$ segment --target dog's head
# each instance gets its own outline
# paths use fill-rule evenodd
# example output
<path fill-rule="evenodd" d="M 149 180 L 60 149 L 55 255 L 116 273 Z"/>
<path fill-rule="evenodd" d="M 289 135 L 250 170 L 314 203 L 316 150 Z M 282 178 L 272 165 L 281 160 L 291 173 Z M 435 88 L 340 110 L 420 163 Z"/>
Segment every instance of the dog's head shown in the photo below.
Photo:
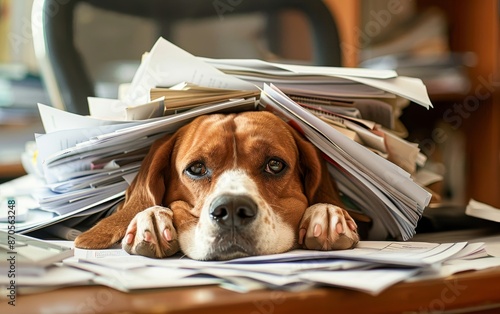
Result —
<path fill-rule="evenodd" d="M 145 208 L 155 205 L 170 207 L 174 214 L 174 222 L 181 249 L 188 256 L 195 259 L 227 259 L 245 256 L 277 253 L 289 250 L 297 243 L 299 223 L 306 208 L 311 204 L 320 202 L 339 203 L 335 188 L 315 147 L 304 139 L 291 127 L 273 114 L 266 112 L 246 112 L 238 114 L 202 116 L 180 129 L 174 134 L 156 143 L 144 161 L 140 172 L 127 192 L 127 203 L 140 204 Z"/>

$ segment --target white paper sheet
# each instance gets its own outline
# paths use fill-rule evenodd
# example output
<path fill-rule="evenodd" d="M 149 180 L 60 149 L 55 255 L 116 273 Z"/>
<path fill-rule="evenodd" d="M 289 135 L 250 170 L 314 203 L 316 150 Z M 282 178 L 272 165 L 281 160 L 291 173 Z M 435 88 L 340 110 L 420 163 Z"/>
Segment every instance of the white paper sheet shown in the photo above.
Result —
<path fill-rule="evenodd" d="M 250 71 L 256 71 L 264 74 L 287 75 L 305 74 L 322 75 L 335 76 L 344 75 L 358 77 L 362 77 L 382 79 L 392 78 L 397 76 L 396 72 L 392 70 L 379 70 L 363 68 L 335 67 L 313 66 L 267 62 L 262 60 L 254 59 L 216 59 L 197 57 L 203 61 L 209 63 L 219 68 L 228 69 L 234 69 Z"/>
<path fill-rule="evenodd" d="M 389 265 L 416 266 L 429 266 L 436 263 L 441 263 L 463 249 L 468 244 L 464 242 L 439 244 L 423 242 L 398 242 L 376 241 L 360 241 L 355 249 L 350 250 L 330 251 L 321 251 L 299 250 L 291 251 L 286 253 L 270 255 L 249 257 L 231 260 L 226 263 L 261 263 L 319 259 L 331 258 L 334 259 L 342 259 L 362 261 L 378 263 Z"/>
<path fill-rule="evenodd" d="M 65 111 L 42 104 L 38 103 L 38 107 L 41 119 L 46 133 L 52 133 L 52 132 L 86 128 L 98 127 L 110 125 L 123 124 L 127 122 L 123 121 L 118 121 L 99 119 L 88 116 L 84 116 Z M 133 121 L 128 123 L 133 124 L 138 122 Z"/>
<path fill-rule="evenodd" d="M 202 60 L 224 69 L 226 64 L 235 67 L 239 66 L 241 70 L 251 71 L 252 69 L 263 74 L 276 74 L 276 68 L 287 70 L 296 74 L 307 75 L 329 76 L 337 78 L 342 78 L 351 82 L 355 82 L 397 95 L 415 102 L 423 106 L 428 109 L 433 107 L 428 95 L 426 88 L 420 79 L 398 76 L 393 70 L 377 70 L 358 68 L 342 68 L 315 66 L 298 65 L 288 64 L 268 63 L 258 60 L 247 60 L 221 59 L 219 60 L 206 58 Z M 296 85 L 305 84 L 304 80 Z M 272 80 L 267 81 L 272 83 Z"/>
<path fill-rule="evenodd" d="M 387 288 L 399 282 L 412 277 L 420 271 L 417 269 L 378 269 L 374 270 L 354 270 L 330 272 L 320 271 L 301 274 L 299 277 L 304 280 L 311 281 L 315 283 L 347 288 L 364 292 L 374 295 L 378 294 Z"/>
<path fill-rule="evenodd" d="M 246 90 L 249 89 L 256 89 L 253 85 L 232 76 L 227 75 L 208 64 L 199 60 L 192 55 L 160 37 L 147 56 L 143 60 L 132 81 L 124 97 L 124 102 L 130 105 L 147 103 L 149 100 L 149 92 L 151 88 L 161 86 L 168 87 L 183 82 L 188 82 L 196 84 L 200 86 L 221 88 L 238 89 Z"/>
<path fill-rule="evenodd" d="M 218 284 L 222 281 L 218 278 L 194 277 L 190 277 L 199 273 L 195 270 L 171 268 L 159 268 L 145 267 L 123 270 L 112 269 L 93 263 L 89 263 L 78 261 L 73 258 L 64 261 L 65 265 L 70 266 L 90 272 L 96 275 L 93 280 L 96 283 L 108 286 L 124 292 L 140 289 L 166 288 L 171 287 L 197 286 Z"/>

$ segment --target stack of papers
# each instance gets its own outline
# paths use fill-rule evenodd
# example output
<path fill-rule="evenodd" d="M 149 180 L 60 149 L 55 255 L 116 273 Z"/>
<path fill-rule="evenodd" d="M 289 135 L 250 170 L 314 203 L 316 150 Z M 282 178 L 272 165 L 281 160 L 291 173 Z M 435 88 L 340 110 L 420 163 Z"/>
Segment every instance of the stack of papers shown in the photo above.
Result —
<path fill-rule="evenodd" d="M 270 110 L 292 124 L 323 152 L 343 194 L 348 197 L 355 208 L 373 218 L 374 224 L 370 234 L 370 239 L 410 239 L 423 210 L 432 196 L 411 179 L 417 167 L 423 165 L 425 158 L 419 151 L 417 146 L 406 142 L 397 136 L 398 132 L 403 133 L 397 119 L 401 110 L 410 100 L 427 108 L 432 106 L 421 80 L 398 76 L 394 71 L 308 66 L 271 63 L 258 60 L 221 60 L 198 58 L 161 38 L 143 60 L 132 82 L 120 91 L 120 99 L 89 98 L 90 117 L 78 116 L 39 104 L 39 109 L 46 133 L 36 135 L 37 152 L 35 170 L 44 180 L 44 185 L 32 194 L 39 205 L 32 211 L 49 213 L 50 217 L 28 222 L 18 231 L 27 232 L 81 216 L 70 224 L 75 225 L 85 217 L 93 216 L 85 222 L 93 222 L 113 211 L 113 207 L 124 197 L 124 192 L 134 178 L 146 153 L 153 142 L 168 133 L 172 133 L 198 116 L 218 112 L 232 112 L 261 109 Z"/>
<path fill-rule="evenodd" d="M 156 116 L 162 116 L 179 113 L 187 109 L 219 103 L 223 101 L 228 101 L 232 99 L 242 98 L 246 99 L 259 97 L 260 92 L 255 90 L 238 90 L 204 87 L 203 87 L 190 83 L 184 82 L 169 88 L 152 88 L 150 91 L 150 99 L 155 99 L 156 103 L 159 100 L 163 100 L 163 108 L 160 108 L 159 114 L 155 116 L 154 112 L 147 117 L 150 118 Z M 128 107 L 128 112 L 135 110 L 141 110 L 143 106 Z"/>
<path fill-rule="evenodd" d="M 376 70 L 357 68 L 342 68 L 298 65 L 267 62 L 260 60 L 216 59 L 200 58 L 202 60 L 226 73 L 261 86 L 265 83 L 273 82 L 284 90 L 294 90 L 299 94 L 312 95 L 310 94 L 336 97 L 340 100 L 347 97 L 351 99 L 362 98 L 395 98 L 399 96 L 410 100 L 427 108 L 433 107 L 421 80 L 397 75 L 396 71 L 388 70 Z"/>
<path fill-rule="evenodd" d="M 409 143 L 401 138 L 407 134 L 406 130 L 399 120 L 402 109 L 412 101 L 428 109 L 432 107 L 425 87 L 419 79 L 399 76 L 393 71 L 381 70 L 377 71 L 357 68 L 340 68 L 272 63 L 259 60 L 215 59 L 201 58 L 225 73 L 230 74 L 254 84 L 262 89 L 267 84 L 271 84 L 297 103 L 351 139 L 361 144 L 412 174 L 416 172 L 418 166 L 424 166 L 426 157 L 420 153 L 417 144 Z"/>
<path fill-rule="evenodd" d="M 294 102 L 276 87 L 265 84 L 260 103 L 267 109 L 277 114 L 298 127 L 311 142 L 317 147 L 330 159 L 332 167 L 330 169 L 334 175 L 340 190 L 346 195 L 365 213 L 375 221 L 382 224 L 392 237 L 407 240 L 414 235 L 416 225 L 422 214 L 425 207 L 430 203 L 431 194 L 413 182 L 409 174 L 397 166 L 346 137 L 323 121 Z"/>

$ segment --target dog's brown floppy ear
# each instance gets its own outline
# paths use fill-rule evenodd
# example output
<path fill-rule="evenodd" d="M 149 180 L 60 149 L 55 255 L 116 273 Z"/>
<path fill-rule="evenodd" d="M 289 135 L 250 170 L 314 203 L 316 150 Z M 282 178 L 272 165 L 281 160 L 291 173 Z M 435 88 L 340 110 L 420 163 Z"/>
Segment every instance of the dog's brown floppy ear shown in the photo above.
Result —
<path fill-rule="evenodd" d="M 166 136 L 154 143 L 143 161 L 139 172 L 134 180 L 127 190 L 125 199 L 123 203 L 117 211 L 108 217 L 102 220 L 92 228 L 78 237 L 75 241 L 75 245 L 80 248 L 89 248 L 96 249 L 109 247 L 121 240 L 124 236 L 128 225 L 135 215 L 145 209 L 155 205 L 161 205 L 165 192 L 164 174 L 166 173 L 166 167 L 169 167 L 177 136 L 176 134 Z"/>
<path fill-rule="evenodd" d="M 301 168 L 304 182 L 305 194 L 308 198 L 309 206 L 318 203 L 326 203 L 336 205 L 340 207 L 345 208 L 342 202 L 335 182 L 333 178 L 330 174 L 319 150 L 311 143 L 302 138 L 294 129 L 293 131 L 296 143 L 299 150 Z M 363 214 L 346 209 L 358 225 L 358 232 L 362 238 L 367 238 L 368 231 L 371 227 L 372 222 L 370 217 Z"/>
<path fill-rule="evenodd" d="M 336 185 L 333 179 L 330 175 L 318 149 L 311 143 L 306 140 L 294 130 L 292 129 L 296 144 L 299 151 L 299 160 L 301 169 L 301 173 L 304 181 L 305 194 L 310 205 L 318 203 L 327 203 L 335 205 L 342 206 Z"/>
<path fill-rule="evenodd" d="M 134 180 L 126 192 L 126 198 L 121 210 L 136 210 L 135 214 L 149 207 L 156 205 L 161 205 L 165 192 L 165 184 L 164 179 L 166 168 L 170 166 L 171 159 L 177 136 L 175 135 L 168 135 L 157 141 L 153 145 L 143 161 L 139 172 Z"/>

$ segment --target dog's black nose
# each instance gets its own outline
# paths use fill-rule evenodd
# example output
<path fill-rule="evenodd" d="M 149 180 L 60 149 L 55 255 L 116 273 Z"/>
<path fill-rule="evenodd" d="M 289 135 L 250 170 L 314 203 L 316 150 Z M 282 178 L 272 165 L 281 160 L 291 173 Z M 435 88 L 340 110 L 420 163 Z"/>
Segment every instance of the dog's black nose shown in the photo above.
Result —
<path fill-rule="evenodd" d="M 211 203 L 209 214 L 212 219 L 217 222 L 218 226 L 229 228 L 243 226 L 253 221 L 257 214 L 257 205 L 250 197 L 242 195 L 225 194 L 218 197 Z"/>

